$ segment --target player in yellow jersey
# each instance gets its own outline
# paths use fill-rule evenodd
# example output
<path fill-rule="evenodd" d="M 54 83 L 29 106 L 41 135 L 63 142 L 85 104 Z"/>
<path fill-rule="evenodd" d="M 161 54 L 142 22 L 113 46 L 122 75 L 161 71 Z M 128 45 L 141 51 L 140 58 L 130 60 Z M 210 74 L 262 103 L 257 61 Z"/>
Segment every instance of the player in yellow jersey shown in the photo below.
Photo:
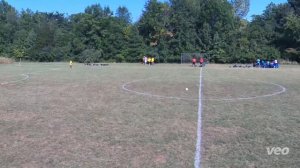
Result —
<path fill-rule="evenodd" d="M 151 59 L 151 64 L 154 65 L 155 60 L 153 56 Z"/>
<path fill-rule="evenodd" d="M 147 59 L 149 65 L 151 65 L 151 61 L 152 61 L 151 57 L 148 57 L 148 61 Z"/>
<path fill-rule="evenodd" d="M 73 63 L 73 61 L 71 59 L 69 63 L 70 69 L 72 69 Z"/>

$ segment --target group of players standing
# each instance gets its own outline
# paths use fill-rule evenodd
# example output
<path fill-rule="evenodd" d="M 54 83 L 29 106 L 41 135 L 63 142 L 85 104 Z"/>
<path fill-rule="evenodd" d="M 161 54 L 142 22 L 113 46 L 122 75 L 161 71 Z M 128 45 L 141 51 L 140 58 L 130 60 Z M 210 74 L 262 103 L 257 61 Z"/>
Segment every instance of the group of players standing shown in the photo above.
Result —
<path fill-rule="evenodd" d="M 279 64 L 277 59 L 271 61 L 267 60 L 265 60 L 257 59 L 256 62 L 253 63 L 253 67 L 268 68 L 279 68 Z"/>
<path fill-rule="evenodd" d="M 149 57 L 145 56 L 143 58 L 143 64 L 146 65 L 150 65 L 148 66 L 153 65 L 154 65 L 155 59 L 154 57 L 150 57 L 149 55 Z"/>
<path fill-rule="evenodd" d="M 199 64 L 200 62 L 199 67 L 203 67 L 205 64 L 204 62 L 204 58 L 202 57 L 200 57 L 199 62 Z M 192 66 L 194 67 L 198 66 L 196 65 L 197 61 L 197 60 L 194 56 L 192 59 Z"/>

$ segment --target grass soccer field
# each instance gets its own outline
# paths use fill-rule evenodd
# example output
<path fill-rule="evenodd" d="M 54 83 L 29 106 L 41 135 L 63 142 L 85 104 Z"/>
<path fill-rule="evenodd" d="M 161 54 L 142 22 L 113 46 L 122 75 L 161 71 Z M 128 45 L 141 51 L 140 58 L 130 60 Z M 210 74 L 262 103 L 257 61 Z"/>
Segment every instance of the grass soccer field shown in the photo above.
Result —
<path fill-rule="evenodd" d="M 25 63 L 20 66 L 16 64 L 0 66 L 0 167 L 125 167 L 131 167 L 135 168 L 144 167 L 194 167 L 198 124 L 199 86 L 200 68 L 193 68 L 188 65 L 156 65 L 151 67 L 138 64 L 112 64 L 106 67 L 91 67 L 76 63 L 71 71 L 66 63 Z M 202 94 L 201 128 L 201 167 L 227 167 L 234 168 L 283 167 L 294 168 L 299 167 L 300 114 L 300 66 L 284 66 L 279 69 L 238 69 L 230 68 L 226 65 L 209 65 L 202 70 L 202 86 L 200 90 Z M 285 155 L 268 154 L 267 148 L 273 147 L 288 148 L 289 152 Z"/>

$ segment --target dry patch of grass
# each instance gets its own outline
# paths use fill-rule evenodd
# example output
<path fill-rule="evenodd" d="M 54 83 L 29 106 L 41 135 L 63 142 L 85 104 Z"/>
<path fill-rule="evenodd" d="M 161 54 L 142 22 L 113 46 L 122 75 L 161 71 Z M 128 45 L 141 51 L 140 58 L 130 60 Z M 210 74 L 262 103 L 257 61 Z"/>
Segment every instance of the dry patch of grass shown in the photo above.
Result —
<path fill-rule="evenodd" d="M 269 92 L 277 91 L 278 88 L 259 83 L 260 81 L 280 84 L 287 88 L 287 92 L 271 97 L 240 101 L 204 101 L 203 122 L 203 167 L 247 167 L 251 168 L 256 167 L 298 167 L 299 145 L 298 140 L 300 136 L 299 131 L 295 131 L 299 128 L 299 120 L 295 119 L 300 117 L 300 106 L 294 102 L 300 100 L 300 90 L 295 86 L 299 86 L 299 78 L 296 77 L 300 71 L 299 67 L 286 67 L 278 70 L 250 69 L 243 69 L 239 70 L 233 69 L 228 69 L 224 72 L 225 67 L 217 66 L 213 66 L 207 69 L 206 68 L 204 82 L 205 86 L 204 97 L 216 95 L 225 95 L 238 96 L 242 93 L 246 96 L 251 96 L 259 94 L 266 94 Z M 267 155 L 267 147 L 288 147 L 290 151 L 289 155 Z M 229 79 L 230 81 L 228 89 L 221 89 L 217 85 L 221 86 L 226 84 Z M 255 82 L 246 83 L 240 82 L 249 79 L 255 79 Z M 213 84 L 209 83 L 212 81 L 218 81 Z"/>
<path fill-rule="evenodd" d="M 193 167 L 196 139 L 198 102 L 172 99 L 162 99 L 139 95 L 122 90 L 122 84 L 141 79 L 151 79 L 128 85 L 129 89 L 158 95 L 194 98 L 198 98 L 199 68 L 177 65 L 156 65 L 152 67 L 135 64 L 114 64 L 110 66 L 96 69 L 77 64 L 70 70 L 67 63 L 43 64 L 30 64 L 24 63 L 23 66 L 6 66 L 0 67 L 0 81 L 19 80 L 19 74 L 31 74 L 28 80 L 6 85 L 0 86 L 0 167 L 173 167 Z M 256 81 L 265 81 L 281 84 L 289 90 L 285 93 L 274 97 L 256 99 L 244 101 L 203 101 L 203 122 L 202 167 L 294 167 L 298 165 L 299 133 L 299 93 L 299 67 L 285 67 L 277 71 L 249 69 L 240 70 L 230 69 L 226 66 L 216 65 L 208 65 L 204 70 L 204 98 L 232 97 L 265 94 L 279 89 Z M 288 146 L 292 151 L 287 157 L 267 155 L 266 146 L 281 146 Z M 250 78 L 255 81 L 246 81 Z M 184 90 L 188 87 L 189 91 Z"/>

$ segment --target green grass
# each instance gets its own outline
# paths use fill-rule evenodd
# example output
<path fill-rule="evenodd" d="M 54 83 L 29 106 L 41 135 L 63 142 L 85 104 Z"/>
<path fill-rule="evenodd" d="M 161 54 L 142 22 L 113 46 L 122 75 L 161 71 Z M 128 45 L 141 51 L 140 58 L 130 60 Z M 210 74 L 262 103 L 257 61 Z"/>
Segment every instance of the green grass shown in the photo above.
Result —
<path fill-rule="evenodd" d="M 278 70 L 270 69 L 228 69 L 224 67 L 215 66 L 206 70 L 204 76 L 204 92 L 206 96 L 212 96 L 210 91 L 215 89 L 217 85 L 209 83 L 214 80 L 226 81 L 230 79 L 231 87 L 215 94 L 224 95 L 228 95 L 237 96 L 241 93 L 246 93 L 251 90 L 248 95 L 258 95 L 270 93 L 279 88 L 258 82 L 260 81 L 276 83 L 282 85 L 288 89 L 285 93 L 273 97 L 263 98 L 259 98 L 251 100 L 219 102 L 211 101 L 204 101 L 204 113 L 203 136 L 204 140 L 203 145 L 203 167 L 299 167 L 299 145 L 300 103 L 299 89 L 300 79 L 298 75 L 300 70 L 298 66 L 284 67 Z M 290 153 L 285 156 L 267 155 L 267 147 L 289 147 Z M 225 84 L 221 82 L 218 91 Z M 250 82 L 244 79 L 251 79 Z"/>
<path fill-rule="evenodd" d="M 12 81 L 18 82 L 0 85 L 0 167 L 193 167 L 196 138 L 198 100 L 165 99 L 140 95 L 122 90 L 122 85 L 136 80 L 146 79 L 126 85 L 128 89 L 144 93 L 182 98 L 197 99 L 199 83 L 199 68 L 193 68 L 186 65 L 156 65 L 152 67 L 135 64 L 112 64 L 107 67 L 89 67 L 76 63 L 71 71 L 66 63 L 52 63 L 48 64 L 34 63 L 25 63 L 21 66 L 13 65 L 0 65 L 0 83 Z M 280 88 L 260 81 L 276 83 L 288 88 L 285 93 L 272 97 L 238 101 L 203 101 L 203 120 L 202 167 L 296 167 L 300 164 L 299 159 L 300 89 L 300 66 L 286 66 L 278 70 L 272 69 L 267 70 L 257 69 L 231 69 L 227 66 L 217 65 L 208 65 L 203 72 L 203 87 L 204 99 L 215 98 L 215 99 L 245 97 L 269 94 Z M 268 146 L 290 147 L 290 152 L 287 156 L 266 155 Z M 21 74 L 29 74 L 29 80 L 23 80 Z M 184 90 L 189 87 L 189 91 Z"/>

